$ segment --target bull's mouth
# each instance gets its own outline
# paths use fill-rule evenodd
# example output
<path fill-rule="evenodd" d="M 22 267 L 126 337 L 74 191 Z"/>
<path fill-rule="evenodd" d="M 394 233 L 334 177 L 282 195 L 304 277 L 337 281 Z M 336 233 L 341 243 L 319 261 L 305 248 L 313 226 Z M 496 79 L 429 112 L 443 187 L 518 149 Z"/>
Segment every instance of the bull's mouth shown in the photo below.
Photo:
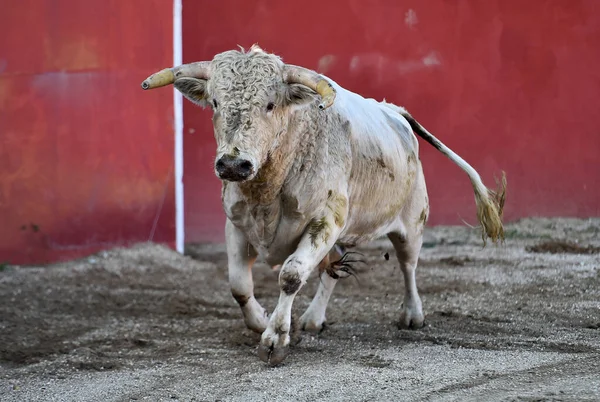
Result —
<path fill-rule="evenodd" d="M 217 177 L 221 180 L 223 181 L 234 182 L 238 182 L 238 183 L 250 181 L 254 178 L 254 175 L 246 176 L 235 173 L 231 173 L 221 174 L 217 173 Z"/>

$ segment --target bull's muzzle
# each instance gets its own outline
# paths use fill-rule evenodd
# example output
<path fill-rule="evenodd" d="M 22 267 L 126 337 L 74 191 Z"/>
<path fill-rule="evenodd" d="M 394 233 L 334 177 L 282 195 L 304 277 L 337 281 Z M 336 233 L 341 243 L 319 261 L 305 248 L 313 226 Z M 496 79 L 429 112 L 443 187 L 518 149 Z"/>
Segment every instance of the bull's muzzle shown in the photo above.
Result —
<path fill-rule="evenodd" d="M 224 180 L 236 182 L 243 181 L 249 178 L 255 172 L 255 168 L 252 162 L 248 160 L 230 155 L 224 155 L 218 159 L 215 165 L 215 169 L 218 176 L 221 180 Z"/>

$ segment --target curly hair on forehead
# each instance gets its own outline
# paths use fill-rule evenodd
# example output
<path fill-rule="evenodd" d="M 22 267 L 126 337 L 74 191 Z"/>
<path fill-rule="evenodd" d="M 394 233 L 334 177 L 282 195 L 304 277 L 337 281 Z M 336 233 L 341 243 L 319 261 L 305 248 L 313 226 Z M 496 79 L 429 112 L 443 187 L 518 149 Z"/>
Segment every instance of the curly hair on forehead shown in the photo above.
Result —
<path fill-rule="evenodd" d="M 238 98 L 241 94 L 243 99 L 247 101 L 252 99 L 260 92 L 266 92 L 282 82 L 282 70 L 285 65 L 279 56 L 267 53 L 255 45 L 248 52 L 233 50 L 216 55 L 211 64 L 212 70 L 209 85 L 209 91 L 222 97 L 224 102 L 229 98 Z"/>
<path fill-rule="evenodd" d="M 212 97 L 218 101 L 226 125 L 231 129 L 237 128 L 240 124 L 247 125 L 251 119 L 251 113 L 253 109 L 265 107 L 269 102 L 277 101 L 280 96 L 279 89 L 283 82 L 282 72 L 284 64 L 279 56 L 264 52 L 258 45 L 253 45 L 247 52 L 243 49 L 226 51 L 215 56 L 211 64 L 211 78 L 208 82 L 208 90 Z"/>

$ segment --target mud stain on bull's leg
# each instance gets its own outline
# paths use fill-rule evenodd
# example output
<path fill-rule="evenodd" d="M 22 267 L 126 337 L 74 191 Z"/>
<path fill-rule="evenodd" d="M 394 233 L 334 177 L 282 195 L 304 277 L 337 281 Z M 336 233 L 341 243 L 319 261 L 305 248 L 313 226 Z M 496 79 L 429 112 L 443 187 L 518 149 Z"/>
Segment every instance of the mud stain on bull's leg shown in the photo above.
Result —
<path fill-rule="evenodd" d="M 347 213 L 348 206 L 348 202 L 346 197 L 339 193 L 335 191 L 329 189 L 327 202 L 327 206 L 332 213 L 333 214 L 334 222 L 340 228 L 344 226 L 345 222 L 345 217 Z"/>
<path fill-rule="evenodd" d="M 292 257 L 283 268 L 280 277 L 280 285 L 281 289 L 284 293 L 288 295 L 292 295 L 296 293 L 299 289 L 301 285 L 301 281 L 296 267 L 302 263 L 295 257 Z"/>
<path fill-rule="evenodd" d="M 417 222 L 417 224 L 422 224 L 424 225 L 427 221 L 428 216 L 427 211 L 427 207 L 428 206 L 424 207 L 421 213 Z"/>
<path fill-rule="evenodd" d="M 414 152 L 409 152 L 407 157 L 407 161 L 408 169 L 406 177 L 406 182 L 407 190 L 411 188 L 414 182 L 417 175 L 418 165 L 417 158 Z"/>
<path fill-rule="evenodd" d="M 281 290 L 288 295 L 291 295 L 297 292 L 301 284 L 301 281 L 297 273 L 290 274 L 283 272 L 281 279 L 282 283 Z"/>
<path fill-rule="evenodd" d="M 312 246 L 316 248 L 317 247 L 319 238 L 321 238 L 326 242 L 329 237 L 329 224 L 324 216 L 318 220 L 312 219 L 308 226 L 308 231 L 311 241 Z"/>
<path fill-rule="evenodd" d="M 245 295 L 234 293 L 232 293 L 233 298 L 234 298 L 241 308 L 243 308 L 247 303 L 249 299 L 249 297 Z"/>

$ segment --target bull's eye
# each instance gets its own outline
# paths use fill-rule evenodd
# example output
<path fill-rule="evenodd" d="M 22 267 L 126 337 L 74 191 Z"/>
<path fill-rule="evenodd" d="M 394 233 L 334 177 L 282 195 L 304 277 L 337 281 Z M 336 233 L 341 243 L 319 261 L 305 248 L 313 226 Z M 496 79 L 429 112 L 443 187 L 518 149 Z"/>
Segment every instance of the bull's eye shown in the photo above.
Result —
<path fill-rule="evenodd" d="M 266 110 L 269 112 L 273 110 L 274 108 L 274 103 L 270 102 L 271 103 L 268 103 Z"/>
<path fill-rule="evenodd" d="M 218 104 L 217 100 L 215 99 L 213 99 L 213 102 L 214 108 L 217 108 Z"/>

